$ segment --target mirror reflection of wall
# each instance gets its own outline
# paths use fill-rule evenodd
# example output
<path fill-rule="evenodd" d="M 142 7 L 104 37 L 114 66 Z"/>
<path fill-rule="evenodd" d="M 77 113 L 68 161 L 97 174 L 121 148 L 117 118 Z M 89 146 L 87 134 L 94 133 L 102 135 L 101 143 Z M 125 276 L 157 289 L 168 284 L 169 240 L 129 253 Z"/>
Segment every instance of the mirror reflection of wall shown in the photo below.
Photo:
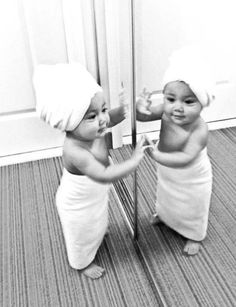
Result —
<path fill-rule="evenodd" d="M 203 115 L 207 122 L 218 121 L 236 117 L 236 108 L 233 98 L 236 93 L 236 62 L 235 58 L 236 50 L 236 40 L 231 38 L 233 38 L 236 21 L 233 15 L 234 9 L 234 0 L 228 0 L 224 1 L 202 0 L 198 1 L 188 0 L 177 1 L 172 0 L 164 1 L 157 1 L 153 0 L 145 1 L 137 0 L 136 5 L 135 20 L 136 26 L 135 33 L 137 85 L 137 95 L 145 86 L 149 91 L 157 90 L 161 90 L 161 81 L 165 70 L 168 64 L 168 58 L 174 50 L 187 45 L 196 45 L 202 49 L 215 77 L 216 87 L 216 100 L 213 107 L 205 110 Z M 159 130 L 159 123 L 138 123 L 138 133 L 146 132 L 150 132 L 154 130 Z M 129 128 L 127 125 L 123 132 L 126 136 L 129 132 Z M 161 97 L 156 96 L 156 102 L 160 101 Z"/>

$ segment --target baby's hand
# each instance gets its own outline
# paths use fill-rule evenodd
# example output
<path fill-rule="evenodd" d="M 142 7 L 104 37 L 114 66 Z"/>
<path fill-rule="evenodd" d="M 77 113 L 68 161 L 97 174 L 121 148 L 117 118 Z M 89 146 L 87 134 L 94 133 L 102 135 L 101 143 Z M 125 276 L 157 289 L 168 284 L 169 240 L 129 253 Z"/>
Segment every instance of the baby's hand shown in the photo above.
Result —
<path fill-rule="evenodd" d="M 151 100 L 149 99 L 151 95 L 152 94 L 148 92 L 147 93 L 146 88 L 144 88 L 141 94 L 137 97 L 136 104 L 136 109 L 139 113 L 144 114 L 150 115 L 151 113 L 150 109 L 149 109 L 151 105 Z"/>
<path fill-rule="evenodd" d="M 123 116 L 126 118 L 128 117 L 129 113 L 129 106 L 127 96 L 123 87 L 122 88 L 120 91 L 119 96 L 119 103 L 120 107 L 122 107 L 121 111 Z"/>
<path fill-rule="evenodd" d="M 145 136 L 145 140 L 144 147 L 147 151 L 147 152 L 150 156 L 153 152 L 154 151 L 155 151 L 158 144 L 158 140 L 156 143 L 156 145 L 146 134 Z"/>
<path fill-rule="evenodd" d="M 145 141 L 145 137 L 143 134 L 137 143 L 132 155 L 132 158 L 137 159 L 139 163 L 140 162 L 144 156 L 145 145 L 146 139 Z"/>

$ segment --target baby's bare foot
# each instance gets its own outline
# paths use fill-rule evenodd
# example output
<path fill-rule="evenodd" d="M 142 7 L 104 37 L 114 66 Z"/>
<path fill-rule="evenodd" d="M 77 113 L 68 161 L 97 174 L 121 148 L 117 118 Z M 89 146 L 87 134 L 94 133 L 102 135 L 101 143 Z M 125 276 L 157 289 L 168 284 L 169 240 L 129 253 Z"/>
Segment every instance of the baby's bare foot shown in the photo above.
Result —
<path fill-rule="evenodd" d="M 93 263 L 92 262 L 89 266 L 82 270 L 82 274 L 83 274 L 92 279 L 96 279 L 101 277 L 105 271 L 105 269 L 96 265 Z"/>
<path fill-rule="evenodd" d="M 195 241 L 191 240 L 187 240 L 187 242 L 185 246 L 183 251 L 185 251 L 183 252 L 190 256 L 194 255 L 198 253 L 200 249 L 200 244 L 201 246 L 200 242 Z"/>
<path fill-rule="evenodd" d="M 157 213 L 154 214 L 150 217 L 150 221 L 152 225 L 156 225 L 160 223 L 161 223 L 161 222 L 160 218 L 159 218 Z"/>

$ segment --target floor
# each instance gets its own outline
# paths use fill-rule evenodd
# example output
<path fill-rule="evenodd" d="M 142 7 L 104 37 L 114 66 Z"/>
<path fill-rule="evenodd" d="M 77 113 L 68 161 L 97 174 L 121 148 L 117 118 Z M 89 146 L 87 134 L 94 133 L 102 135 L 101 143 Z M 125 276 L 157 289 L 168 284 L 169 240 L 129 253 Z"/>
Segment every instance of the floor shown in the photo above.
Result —
<path fill-rule="evenodd" d="M 156 176 L 155 167 L 152 161 L 146 156 L 137 173 L 138 187 L 138 241 L 132 241 L 132 230 L 134 223 L 133 186 L 132 175 L 120 181 L 112 188 L 110 198 L 110 233 L 103 243 L 97 257 L 97 262 L 105 266 L 107 273 L 104 278 L 96 282 L 89 281 L 68 266 L 63 238 L 54 202 L 54 195 L 60 180 L 62 166 L 60 157 L 4 166 L 0 168 L 1 184 L 1 230 L 0 243 L 2 247 L 1 286 L 1 302 L 3 307 L 20 306 L 63 306 L 120 306 L 167 306 L 232 307 L 236 305 L 236 205 L 236 164 L 236 128 L 211 131 L 209 139 L 209 153 L 214 171 L 214 182 L 212 202 L 210 213 L 208 235 L 199 254 L 195 257 L 186 257 L 182 252 L 185 241 L 182 237 L 164 225 L 153 227 L 150 223 L 149 218 L 154 209 Z M 115 163 L 126 158 L 131 154 L 131 147 L 128 145 L 110 152 Z"/>

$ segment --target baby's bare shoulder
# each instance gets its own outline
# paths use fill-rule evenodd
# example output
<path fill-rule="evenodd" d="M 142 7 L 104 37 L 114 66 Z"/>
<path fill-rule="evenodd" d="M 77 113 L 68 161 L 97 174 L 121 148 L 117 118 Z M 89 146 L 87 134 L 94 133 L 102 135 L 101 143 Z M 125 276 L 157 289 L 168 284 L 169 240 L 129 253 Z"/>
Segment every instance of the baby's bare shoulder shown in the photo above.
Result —
<path fill-rule="evenodd" d="M 70 172 L 77 173 L 78 171 L 82 171 L 83 168 L 91 162 L 91 159 L 95 159 L 94 158 L 90 151 L 87 150 L 87 149 L 80 146 L 76 146 L 75 144 L 68 142 L 69 143 L 65 143 L 63 150 L 63 163 L 67 170 L 72 171 Z"/>
<path fill-rule="evenodd" d="M 190 139 L 195 140 L 193 141 L 197 142 L 203 146 L 203 147 L 206 146 L 208 138 L 208 126 L 205 121 L 201 118 L 200 118 L 197 124 L 194 128 L 191 134 Z"/>
<path fill-rule="evenodd" d="M 200 118 L 196 126 L 196 133 L 198 133 L 203 136 L 207 136 L 208 134 L 208 126 L 206 122 L 201 118 Z"/>

